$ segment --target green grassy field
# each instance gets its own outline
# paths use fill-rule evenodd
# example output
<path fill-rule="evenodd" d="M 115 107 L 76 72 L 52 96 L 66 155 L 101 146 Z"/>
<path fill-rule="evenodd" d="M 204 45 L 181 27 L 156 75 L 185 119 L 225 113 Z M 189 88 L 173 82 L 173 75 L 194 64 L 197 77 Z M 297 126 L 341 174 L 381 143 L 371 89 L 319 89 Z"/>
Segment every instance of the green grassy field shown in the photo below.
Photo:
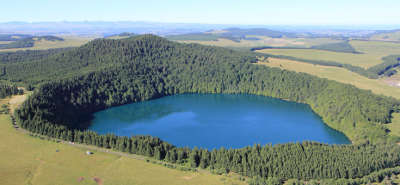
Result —
<path fill-rule="evenodd" d="M 0 114 L 0 152 L 0 184 L 9 185 L 19 185 L 23 184 L 34 185 L 47 185 L 96 184 L 117 184 L 115 185 L 128 184 L 148 185 L 171 184 L 177 185 L 184 184 L 198 184 L 204 185 L 213 184 L 217 185 L 230 184 L 246 184 L 238 179 L 238 177 L 232 174 L 228 176 L 222 175 L 213 175 L 206 171 L 196 172 L 185 172 L 164 167 L 160 165 L 149 163 L 143 160 L 93 150 L 94 155 L 85 155 L 87 149 L 63 143 L 59 143 L 30 136 L 24 132 L 18 131 L 11 126 L 11 120 L 9 115 L 5 114 Z M 4 104 L 8 101 L 3 99 L 0 104 Z"/>
<path fill-rule="evenodd" d="M 384 82 L 384 79 L 370 79 L 365 77 L 349 71 L 343 68 L 336 67 L 332 67 L 316 65 L 300 62 L 290 60 L 273 58 L 268 59 L 269 62 L 259 62 L 261 64 L 273 67 L 277 67 L 288 70 L 293 71 L 307 73 L 316 76 L 333 80 L 344 83 L 351 84 L 359 88 L 369 90 L 377 94 L 381 94 L 394 97 L 400 99 L 400 88 L 392 86 L 390 86 Z"/>
<path fill-rule="evenodd" d="M 393 55 L 400 54 L 400 43 L 387 42 L 373 41 L 363 41 L 353 40 L 349 42 L 357 51 L 365 53 L 368 55 L 381 59 L 381 58 L 389 55 Z"/>
<path fill-rule="evenodd" d="M 276 55 L 283 55 L 313 60 L 318 60 L 333 61 L 345 64 L 349 64 L 366 68 L 376 65 L 382 62 L 382 57 L 394 54 L 400 54 L 400 43 L 396 43 L 373 41 L 358 41 L 354 40 L 349 42 L 357 51 L 362 52 L 362 54 L 346 53 L 319 50 L 311 49 L 268 49 L 258 50 L 258 52 Z"/>
<path fill-rule="evenodd" d="M 392 41 L 400 41 L 400 31 L 395 31 L 397 32 L 386 33 L 376 34 L 370 37 L 371 40 L 375 40 Z"/>
<path fill-rule="evenodd" d="M 231 40 L 227 39 L 221 38 L 216 41 L 198 41 L 192 40 L 178 41 L 185 43 L 199 43 L 199 44 L 216 46 L 225 47 L 229 47 L 246 48 L 266 46 L 279 47 L 310 47 L 316 45 L 341 42 L 341 41 L 328 38 L 274 38 L 263 36 L 246 35 L 249 37 L 255 37 L 261 40 L 240 40 L 240 42 L 235 42 Z"/>
<path fill-rule="evenodd" d="M 393 113 L 392 123 L 388 124 L 387 123 L 387 127 L 391 132 L 389 133 L 395 136 L 400 136 L 400 113 Z"/>
<path fill-rule="evenodd" d="M 23 48 L 2 49 L 0 49 L 0 52 L 12 52 L 22 50 L 41 50 L 58 48 L 73 47 L 77 47 L 82 45 L 94 39 L 94 37 L 88 37 L 70 36 L 59 36 L 65 40 L 63 41 L 51 41 L 45 40 L 35 41 L 35 43 L 33 47 Z"/>

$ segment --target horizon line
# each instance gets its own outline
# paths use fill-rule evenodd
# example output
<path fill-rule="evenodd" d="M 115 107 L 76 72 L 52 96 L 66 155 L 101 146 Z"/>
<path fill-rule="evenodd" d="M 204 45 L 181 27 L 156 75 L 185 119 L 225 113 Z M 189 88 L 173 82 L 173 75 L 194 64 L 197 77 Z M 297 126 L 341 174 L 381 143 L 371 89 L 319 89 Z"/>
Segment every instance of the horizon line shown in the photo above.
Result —
<path fill-rule="evenodd" d="M 107 20 L 59 20 L 50 21 L 52 20 L 46 21 L 20 21 L 16 20 L 14 21 L 0 21 L 0 24 L 15 23 L 25 23 L 29 24 L 42 23 L 92 23 L 97 22 L 102 23 L 100 22 L 107 23 L 124 23 L 122 22 L 131 23 L 151 23 L 174 24 L 188 24 L 211 25 L 230 25 L 253 26 L 347 26 L 351 27 L 360 26 L 400 26 L 400 23 L 367 23 L 369 24 L 363 23 L 308 23 L 303 23 L 305 24 L 299 23 L 283 23 L 279 24 L 275 23 L 255 24 L 249 23 L 251 24 L 241 23 L 215 23 L 193 22 L 178 22 L 162 21 L 140 20 L 117 20 L 113 21 Z"/>

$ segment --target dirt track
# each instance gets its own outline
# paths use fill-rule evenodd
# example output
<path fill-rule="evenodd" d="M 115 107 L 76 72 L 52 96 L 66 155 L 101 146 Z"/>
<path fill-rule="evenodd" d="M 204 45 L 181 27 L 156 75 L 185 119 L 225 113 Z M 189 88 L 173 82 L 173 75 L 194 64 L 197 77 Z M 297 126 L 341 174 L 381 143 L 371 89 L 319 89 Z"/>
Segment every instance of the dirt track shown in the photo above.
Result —
<path fill-rule="evenodd" d="M 15 109 L 19 107 L 26 99 L 27 98 L 27 94 L 23 94 L 25 95 L 18 95 L 12 96 L 8 103 L 9 103 L 10 107 L 10 112 L 13 113 Z"/>

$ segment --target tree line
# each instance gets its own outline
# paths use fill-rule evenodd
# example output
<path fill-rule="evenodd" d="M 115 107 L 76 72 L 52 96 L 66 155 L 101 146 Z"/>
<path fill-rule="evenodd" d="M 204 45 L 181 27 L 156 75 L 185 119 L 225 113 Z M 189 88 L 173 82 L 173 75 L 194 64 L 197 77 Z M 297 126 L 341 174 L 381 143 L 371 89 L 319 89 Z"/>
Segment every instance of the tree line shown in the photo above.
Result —
<path fill-rule="evenodd" d="M 249 179 L 248 181 L 249 185 L 283 185 L 281 184 L 290 185 L 339 185 L 337 184 L 344 185 L 362 185 L 375 183 L 380 182 L 385 185 L 395 185 L 398 178 L 395 176 L 400 174 L 400 167 L 391 168 L 382 170 L 370 174 L 361 178 L 351 179 L 346 179 L 342 178 L 338 179 L 314 179 L 305 181 L 305 180 L 294 179 L 290 179 L 286 181 L 275 177 L 263 178 L 257 176 Z"/>
<path fill-rule="evenodd" d="M 380 64 L 370 67 L 368 70 L 375 73 L 379 75 L 391 76 L 397 73 L 397 71 L 393 68 L 400 66 L 400 55 L 391 55 L 389 56 L 383 57 L 382 59 L 384 62 Z"/>
<path fill-rule="evenodd" d="M 39 50 L 23 50 L 12 52 L 0 52 L 0 62 L 1 64 L 10 63 L 14 63 L 28 61 L 39 60 L 43 59 L 60 52 L 64 52 L 73 48 L 55 48 L 57 49 Z"/>

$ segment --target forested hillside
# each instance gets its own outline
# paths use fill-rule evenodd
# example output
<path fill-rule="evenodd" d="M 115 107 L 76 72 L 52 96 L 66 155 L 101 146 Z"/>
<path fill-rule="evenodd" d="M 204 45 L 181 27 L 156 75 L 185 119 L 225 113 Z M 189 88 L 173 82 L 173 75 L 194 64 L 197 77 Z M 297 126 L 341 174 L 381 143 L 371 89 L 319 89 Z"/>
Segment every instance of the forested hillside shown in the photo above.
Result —
<path fill-rule="evenodd" d="M 150 35 L 142 35 L 120 40 L 104 39 L 95 40 L 81 47 L 52 55 L 38 60 L 4 64 L 1 79 L 34 84 L 43 83 L 15 114 L 20 125 L 29 131 L 74 142 L 89 144 L 150 156 L 176 163 L 190 163 L 190 166 L 236 172 L 247 176 L 276 177 L 280 179 L 297 178 L 303 179 L 318 178 L 351 178 L 362 177 L 374 172 L 399 165 L 400 161 L 400 149 L 391 143 L 399 138 L 389 137 L 383 124 L 391 122 L 391 113 L 399 110 L 399 100 L 373 94 L 369 91 L 361 90 L 351 86 L 301 73 L 297 73 L 253 64 L 257 59 L 254 53 L 246 53 L 215 47 L 210 47 L 193 44 L 181 44 L 168 41 L 162 38 Z M 113 106 L 152 99 L 180 93 L 245 93 L 269 96 L 308 104 L 330 126 L 345 133 L 356 145 L 334 146 L 307 142 L 300 144 L 290 144 L 271 146 L 257 146 L 234 150 L 221 149 L 210 151 L 199 149 L 177 148 L 156 138 L 147 136 L 119 137 L 112 135 L 101 135 L 85 130 L 92 113 Z"/>
<path fill-rule="evenodd" d="M 30 50 L 11 52 L 0 52 L 0 63 L 2 64 L 7 63 L 11 63 L 22 62 L 27 61 L 27 62 L 35 60 L 40 60 L 60 52 L 66 51 L 71 49 L 73 48 L 58 48 L 58 49 L 38 50 Z"/>
<path fill-rule="evenodd" d="M 379 75 L 391 76 L 392 75 L 398 72 L 393 68 L 400 66 L 400 55 L 391 55 L 383 58 L 384 63 L 379 64 L 368 69 L 368 71 L 370 71 Z"/>

